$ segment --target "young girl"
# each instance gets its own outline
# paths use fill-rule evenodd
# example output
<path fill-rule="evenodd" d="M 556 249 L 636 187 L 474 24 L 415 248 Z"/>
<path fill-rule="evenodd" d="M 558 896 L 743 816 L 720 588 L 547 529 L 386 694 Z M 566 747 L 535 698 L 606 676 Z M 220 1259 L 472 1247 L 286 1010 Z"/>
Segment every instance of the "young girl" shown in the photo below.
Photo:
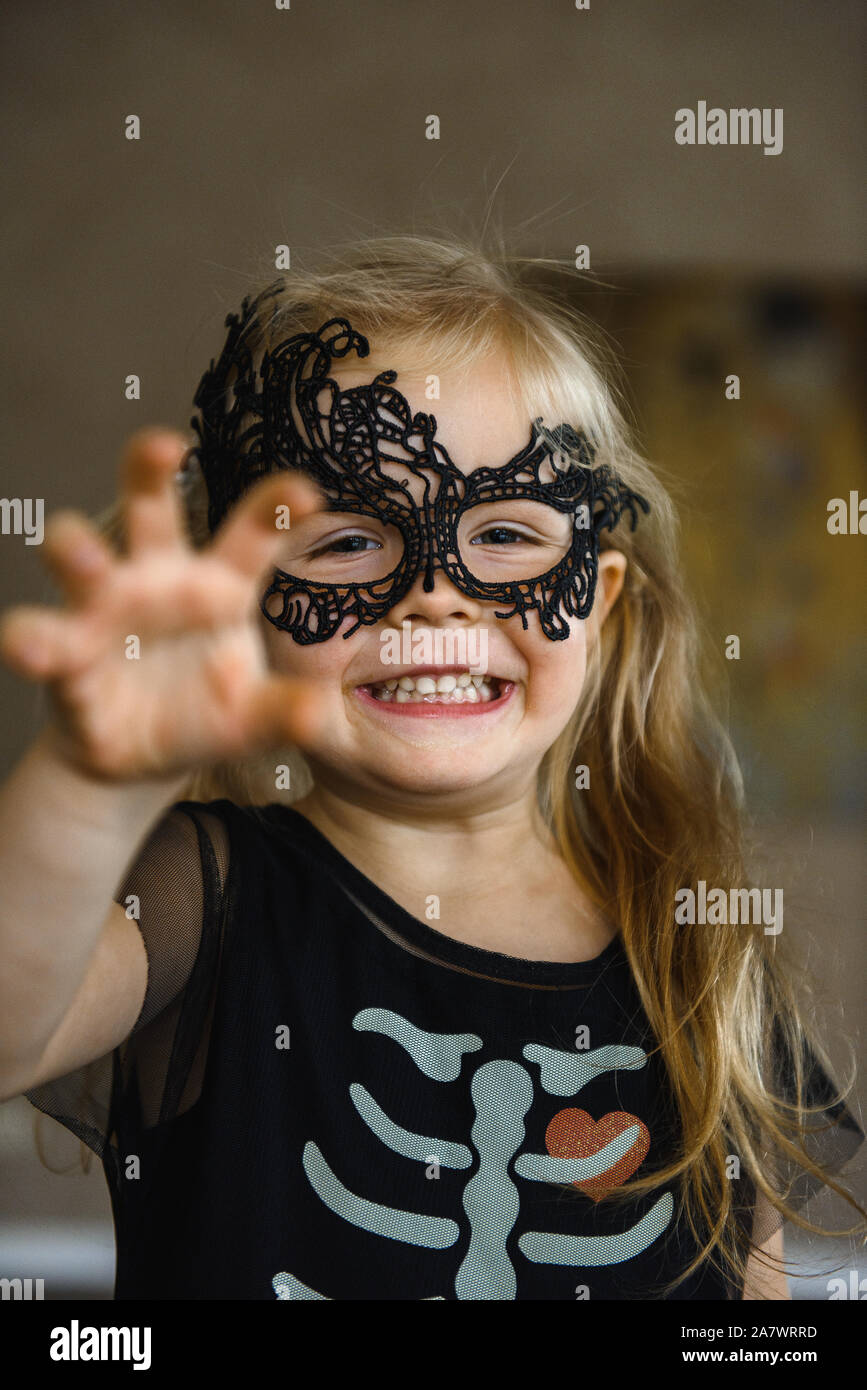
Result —
<path fill-rule="evenodd" d="M 699 683 L 696 627 L 677 572 L 673 505 L 630 441 L 598 348 L 578 315 L 528 280 L 531 266 L 455 244 L 409 237 L 373 242 L 316 271 L 295 271 L 245 301 L 196 395 L 195 449 L 165 431 L 139 433 L 126 452 L 119 553 L 78 513 L 53 517 L 44 552 L 65 593 L 66 609 L 14 609 L 1 629 L 4 660 L 52 692 L 51 722 L 8 779 L 0 797 L 2 1096 L 24 1094 L 100 1154 L 112 1196 L 119 1299 L 786 1299 L 780 1226 L 814 1193 L 850 1155 L 864 1136 L 830 1085 L 780 959 L 781 933 L 747 910 L 738 763 Z M 741 902 L 740 920 L 688 925 L 676 905 L 701 883 Z"/>

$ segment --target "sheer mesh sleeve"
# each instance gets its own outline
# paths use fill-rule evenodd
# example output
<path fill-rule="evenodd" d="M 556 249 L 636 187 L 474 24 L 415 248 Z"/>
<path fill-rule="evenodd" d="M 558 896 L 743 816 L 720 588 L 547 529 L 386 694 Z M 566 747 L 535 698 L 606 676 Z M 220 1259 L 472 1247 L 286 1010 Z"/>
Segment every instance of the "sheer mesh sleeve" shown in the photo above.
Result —
<path fill-rule="evenodd" d="M 200 1093 L 221 950 L 229 860 L 229 835 L 218 803 L 176 802 L 153 827 L 119 886 L 114 898 L 137 922 L 147 954 L 147 986 L 140 1013 L 128 1037 L 111 1052 L 70 1073 L 25 1092 L 28 1101 L 72 1131 L 102 1159 L 110 1175 L 117 1167 L 116 1127 L 119 1106 L 136 1105 L 135 1123 L 146 1129 L 175 1117 L 191 1107 Z"/>
<path fill-rule="evenodd" d="M 837 1178 L 864 1141 L 865 1135 L 854 1114 L 843 1101 L 835 1101 L 838 1089 L 808 1042 L 802 1041 L 804 1148 L 811 1159 L 822 1166 L 827 1175 Z M 794 1157 L 776 1154 L 768 1159 L 767 1176 L 776 1193 L 784 1197 L 789 1208 L 798 1211 L 827 1185 L 826 1179 L 812 1173 Z M 797 1100 L 797 1081 L 794 1057 L 779 1025 L 775 1023 L 769 1073 L 774 1093 L 794 1105 Z M 782 1225 L 783 1217 L 764 1199 L 757 1205 L 753 1238 L 757 1244 L 763 1244 Z M 840 1225 L 854 1225 L 858 1214 L 850 1207 Z M 855 1173 L 849 1170 L 842 1180 L 845 1187 L 850 1185 Z"/>

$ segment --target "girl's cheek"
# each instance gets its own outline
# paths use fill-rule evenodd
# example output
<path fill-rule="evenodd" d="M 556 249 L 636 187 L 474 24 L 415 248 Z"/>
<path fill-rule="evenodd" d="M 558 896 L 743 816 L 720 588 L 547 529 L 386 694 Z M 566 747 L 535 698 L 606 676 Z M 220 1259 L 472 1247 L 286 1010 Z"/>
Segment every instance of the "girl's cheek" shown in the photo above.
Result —
<path fill-rule="evenodd" d="M 273 670 L 282 674 L 295 674 L 298 666 L 297 655 L 301 650 L 293 641 L 288 633 L 281 632 L 263 618 L 259 621 L 269 667 Z"/>
<path fill-rule="evenodd" d="M 539 715 L 549 733 L 556 737 L 566 725 L 574 713 L 584 685 L 586 670 L 586 651 L 582 642 L 572 650 L 560 652 L 543 667 L 537 669 L 528 702 L 528 713 Z M 568 648 L 571 641 L 567 639 L 561 643 L 553 644 L 561 648 Z"/>
<path fill-rule="evenodd" d="M 339 720 L 344 704 L 344 689 L 349 669 L 376 672 L 378 651 L 371 651 L 359 665 L 357 659 L 370 639 L 369 629 L 363 628 L 344 641 L 340 629 L 331 637 L 320 643 L 298 644 L 291 635 L 264 622 L 272 630 L 264 635 L 268 666 L 276 674 L 293 678 L 310 679 L 320 683 L 320 700 L 329 707 L 332 715 Z M 352 625 L 348 619 L 345 626 Z"/>
<path fill-rule="evenodd" d="M 569 701 L 574 693 L 577 698 L 586 671 L 587 655 L 585 626 L 572 618 L 569 637 L 560 641 L 549 640 L 541 632 L 537 634 L 522 633 L 523 641 L 516 635 L 514 641 L 526 665 L 528 686 L 538 698 L 544 698 L 546 705 L 557 705 Z"/>
<path fill-rule="evenodd" d="M 298 677 L 315 677 L 329 674 L 326 666 L 324 669 L 321 658 L 322 648 L 314 645 L 304 646 L 295 643 L 289 634 L 272 628 L 272 633 L 266 635 L 265 640 L 268 666 L 271 671 L 281 676 Z"/>

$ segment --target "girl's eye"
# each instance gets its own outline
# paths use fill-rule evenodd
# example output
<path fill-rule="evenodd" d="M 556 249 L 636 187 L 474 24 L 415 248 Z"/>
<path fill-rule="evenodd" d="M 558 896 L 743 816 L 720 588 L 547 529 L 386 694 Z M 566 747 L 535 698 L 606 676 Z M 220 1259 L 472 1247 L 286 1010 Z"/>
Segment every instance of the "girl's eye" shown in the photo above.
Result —
<path fill-rule="evenodd" d="M 532 544 L 538 543 L 534 538 L 505 526 L 492 526 L 472 539 L 471 544 L 499 544 L 519 542 L 526 542 Z M 485 540 L 489 537 L 494 539 Z"/>
<path fill-rule="evenodd" d="M 372 583 L 386 577 L 399 567 L 403 554 L 402 536 L 397 529 L 386 524 L 379 525 L 374 517 L 368 520 L 362 515 L 337 514 L 328 518 L 316 518 L 304 522 L 288 536 L 280 566 L 291 575 L 316 584 Z"/>
<path fill-rule="evenodd" d="M 311 553 L 313 558 L 330 553 L 350 553 L 362 551 L 370 547 L 381 548 L 381 544 L 373 538 L 356 534 L 342 536 L 330 541 Z"/>

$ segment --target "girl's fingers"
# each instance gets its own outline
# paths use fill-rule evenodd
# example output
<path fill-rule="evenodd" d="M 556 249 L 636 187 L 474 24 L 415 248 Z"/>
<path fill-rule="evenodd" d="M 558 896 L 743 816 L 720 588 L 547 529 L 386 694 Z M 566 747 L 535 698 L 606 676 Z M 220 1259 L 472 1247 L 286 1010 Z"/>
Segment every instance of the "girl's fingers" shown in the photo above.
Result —
<path fill-rule="evenodd" d="M 251 735 L 266 741 L 272 747 L 284 741 L 303 745 L 315 737 L 322 727 L 325 717 L 325 706 L 318 682 L 268 674 L 251 689 L 245 713 Z"/>
<path fill-rule="evenodd" d="M 164 550 L 172 551 L 188 548 L 181 503 L 176 484 L 176 475 L 188 448 L 186 440 L 180 433 L 166 429 L 154 428 L 137 432 L 127 443 L 122 462 L 122 495 L 126 534 L 127 553 L 131 559 L 147 551 Z"/>
<path fill-rule="evenodd" d="M 97 626 L 50 608 L 31 605 L 22 605 L 6 612 L 0 619 L 0 656 L 9 667 L 26 678 L 36 680 L 49 680 L 84 669 L 105 645 L 105 638 Z"/>
<path fill-rule="evenodd" d="M 226 518 L 214 537 L 210 553 L 253 581 L 258 581 L 274 563 L 289 526 L 321 508 L 320 493 L 311 481 L 299 473 L 284 471 L 276 475 L 270 475 L 245 494 Z"/>
<path fill-rule="evenodd" d="M 42 557 L 61 589 L 67 601 L 74 607 L 81 607 L 105 587 L 116 559 L 107 543 L 82 514 L 70 510 L 57 513 L 50 517 L 45 529 Z"/>

